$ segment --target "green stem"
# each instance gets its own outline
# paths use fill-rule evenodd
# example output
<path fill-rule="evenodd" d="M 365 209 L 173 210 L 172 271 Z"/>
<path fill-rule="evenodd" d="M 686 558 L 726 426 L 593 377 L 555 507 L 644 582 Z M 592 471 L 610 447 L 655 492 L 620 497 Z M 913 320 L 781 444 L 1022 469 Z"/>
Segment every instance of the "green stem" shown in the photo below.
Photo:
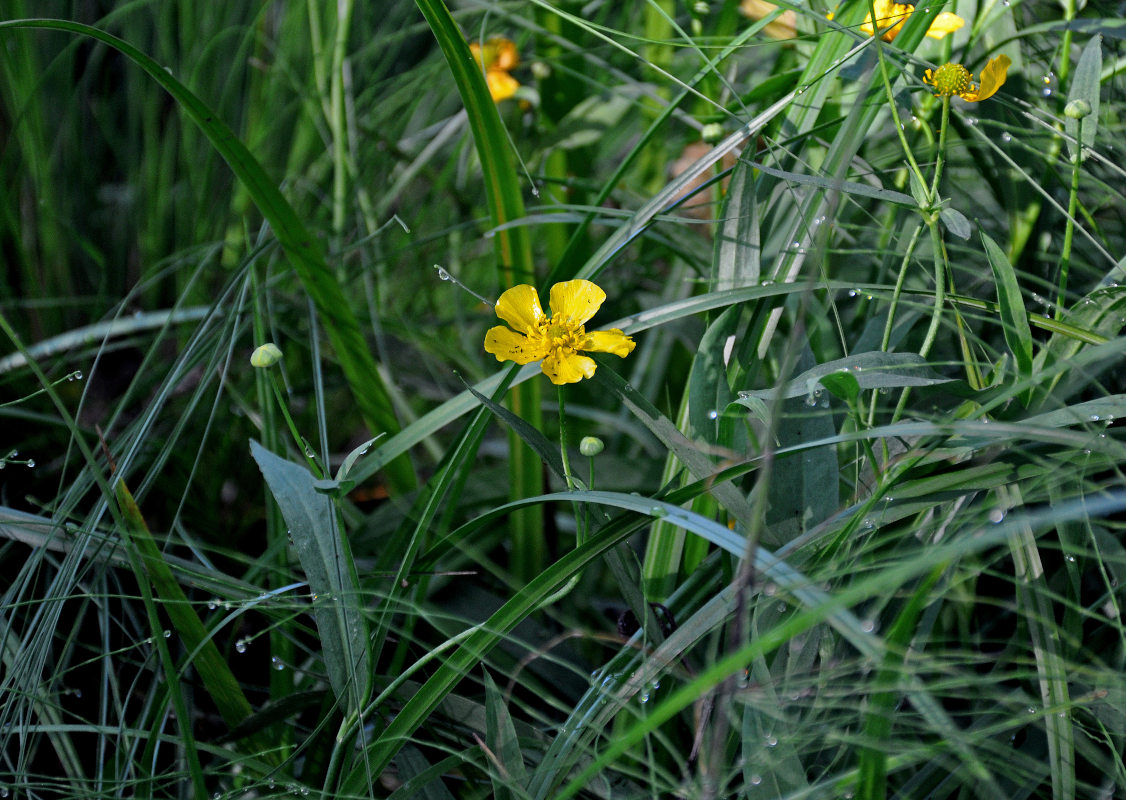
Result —
<path fill-rule="evenodd" d="M 937 152 L 935 173 L 931 191 L 931 201 L 938 201 L 940 184 L 944 168 L 946 143 L 949 125 L 950 105 L 951 97 L 947 95 L 942 97 L 942 113 L 940 129 L 940 135 Z"/>
<path fill-rule="evenodd" d="M 564 387 L 561 384 L 558 389 L 559 423 L 559 431 L 562 463 L 567 487 L 568 491 L 574 491 L 575 487 L 569 460 L 567 445 L 565 403 Z"/>
<path fill-rule="evenodd" d="M 890 346 L 890 340 L 894 325 L 894 321 L 906 276 L 908 267 L 918 243 L 922 225 L 917 223 L 911 235 L 902 260 L 901 265 L 893 293 L 887 319 L 881 341 L 880 351 L 886 352 Z M 878 393 L 873 391 L 870 404 L 867 423 L 870 428 L 874 423 Z"/>
<path fill-rule="evenodd" d="M 1077 123 L 1076 146 L 1072 155 L 1072 172 L 1064 239 L 1060 262 L 1060 274 L 1055 317 L 1060 320 L 1063 316 L 1075 222 L 1082 156 L 1083 126 L 1083 119 L 1079 118 Z"/>
<path fill-rule="evenodd" d="M 272 374 L 270 383 L 273 389 L 276 400 L 295 442 L 302 452 L 313 474 L 320 478 L 325 477 L 313 457 L 309 453 L 309 448 L 307 442 L 301 435 L 290 413 L 276 376 Z"/>

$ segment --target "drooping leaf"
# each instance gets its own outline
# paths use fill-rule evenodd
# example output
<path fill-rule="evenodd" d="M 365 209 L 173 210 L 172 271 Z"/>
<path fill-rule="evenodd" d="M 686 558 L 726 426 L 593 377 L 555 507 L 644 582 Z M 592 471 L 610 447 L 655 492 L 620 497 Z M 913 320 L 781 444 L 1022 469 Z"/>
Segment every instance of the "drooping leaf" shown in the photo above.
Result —
<path fill-rule="evenodd" d="M 252 440 L 251 451 L 282 514 L 313 596 L 313 609 L 330 683 L 337 698 L 349 712 L 357 712 L 365 706 L 371 678 L 368 635 L 356 571 L 347 539 L 337 525 L 335 509 L 331 500 L 315 488 L 316 479 L 305 467 L 279 457 Z"/>

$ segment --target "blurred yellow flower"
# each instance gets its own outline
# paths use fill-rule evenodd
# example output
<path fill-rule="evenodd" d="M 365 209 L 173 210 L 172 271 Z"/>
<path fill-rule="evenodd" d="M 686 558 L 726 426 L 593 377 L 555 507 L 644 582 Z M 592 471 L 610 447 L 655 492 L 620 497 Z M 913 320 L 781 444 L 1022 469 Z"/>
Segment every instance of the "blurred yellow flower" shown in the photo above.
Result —
<path fill-rule="evenodd" d="M 874 0 L 873 7 L 875 13 L 876 25 L 873 25 L 873 16 L 870 11 L 860 29 L 866 35 L 875 35 L 877 27 L 882 31 L 881 38 L 889 43 L 894 40 L 911 14 L 916 9 L 912 5 L 897 3 L 892 0 Z M 926 33 L 928 37 L 940 39 L 964 26 L 964 20 L 955 14 L 942 11 L 932 22 Z M 829 20 L 834 17 L 830 13 Z"/>
<path fill-rule="evenodd" d="M 767 36 L 777 39 L 790 39 L 796 37 L 796 13 L 792 10 L 785 10 L 766 25 L 763 31 Z M 774 4 L 765 0 L 741 0 L 740 11 L 744 16 L 757 21 L 776 11 L 778 7 Z"/>
<path fill-rule="evenodd" d="M 1007 56 L 1002 54 L 990 60 L 983 69 L 981 75 L 980 87 L 973 83 L 974 76 L 960 64 L 947 63 L 935 70 L 926 70 L 923 81 L 934 88 L 936 97 L 957 96 L 968 102 L 979 102 L 993 96 L 1007 79 L 1007 72 L 1012 60 Z"/>
<path fill-rule="evenodd" d="M 484 70 L 487 83 L 492 99 L 498 103 L 514 95 L 520 84 L 508 72 L 519 65 L 519 55 L 514 42 L 506 38 L 498 37 L 487 40 L 483 47 L 477 42 L 471 42 L 469 46 L 474 57 Z"/>
<path fill-rule="evenodd" d="M 552 313 L 550 317 L 543 312 L 535 287 L 524 284 L 513 286 L 501 295 L 495 307 L 496 315 L 511 327 L 497 326 L 487 331 L 484 347 L 500 361 L 514 361 L 520 365 L 542 359 L 541 370 L 556 385 L 574 383 L 594 375 L 597 363 L 579 352 L 604 352 L 624 357 L 634 350 L 635 342 L 619 329 L 585 332 L 585 323 L 592 318 L 606 298 L 605 292 L 592 282 L 578 279 L 555 284 L 551 289 L 549 303 Z"/>

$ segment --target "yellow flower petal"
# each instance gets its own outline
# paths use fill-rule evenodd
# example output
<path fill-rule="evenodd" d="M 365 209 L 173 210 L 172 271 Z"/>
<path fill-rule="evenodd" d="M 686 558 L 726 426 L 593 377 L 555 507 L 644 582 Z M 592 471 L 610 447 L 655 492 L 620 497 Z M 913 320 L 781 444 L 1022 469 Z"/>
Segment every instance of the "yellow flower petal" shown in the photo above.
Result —
<path fill-rule="evenodd" d="M 597 365 L 591 358 L 571 353 L 559 353 L 558 351 L 544 358 L 541 368 L 543 372 L 554 384 L 559 385 L 578 382 L 584 378 L 589 378 L 593 376 Z"/>
<path fill-rule="evenodd" d="M 1002 54 L 990 60 L 983 69 L 980 78 L 980 88 L 976 91 L 961 95 L 964 99 L 971 102 L 978 102 L 993 96 L 1005 82 L 1007 78 L 1007 71 L 1012 62 L 1007 55 Z"/>
<path fill-rule="evenodd" d="M 777 39 L 790 39 L 796 37 L 796 13 L 792 10 L 786 10 L 781 13 L 764 27 L 763 32 L 769 37 Z M 745 16 L 753 20 L 760 20 L 778 10 L 776 5 L 766 0 L 742 0 L 739 11 Z"/>
<path fill-rule="evenodd" d="M 592 318 L 606 298 L 605 292 L 595 284 L 586 280 L 578 279 L 555 284 L 550 291 L 549 305 L 554 315 L 559 315 L 574 325 L 582 325 Z"/>
<path fill-rule="evenodd" d="M 926 34 L 930 38 L 941 39 L 947 35 L 961 29 L 965 23 L 964 19 L 955 14 L 948 12 L 941 12 L 934 20 L 931 25 Z"/>
<path fill-rule="evenodd" d="M 495 47 L 495 61 L 491 66 L 504 71 L 509 71 L 519 65 L 519 55 L 515 43 L 505 37 L 491 40 Z"/>
<path fill-rule="evenodd" d="M 534 339 L 513 331 L 503 326 L 497 326 L 492 328 L 487 332 L 484 346 L 486 351 L 494 355 L 498 361 L 514 361 L 519 364 L 527 364 L 544 357 L 548 352 L 547 342 L 542 339 Z"/>
<path fill-rule="evenodd" d="M 635 348 L 636 343 L 619 329 L 612 329 L 604 331 L 597 331 L 588 333 L 582 350 L 589 352 L 601 352 L 610 353 L 622 357 L 626 356 Z"/>
<path fill-rule="evenodd" d="M 486 80 L 493 102 L 498 103 L 513 96 L 521 85 L 505 71 L 501 69 L 489 69 L 486 73 Z"/>
<path fill-rule="evenodd" d="M 545 317 L 535 288 L 526 284 L 521 284 L 506 290 L 498 299 L 495 309 L 496 315 L 515 330 L 525 334 L 531 334 L 535 329 L 538 322 Z"/>
<path fill-rule="evenodd" d="M 877 26 L 883 32 L 881 38 L 885 41 L 891 42 L 899 33 L 914 7 L 904 4 L 895 3 L 888 0 L 874 0 L 873 7 L 875 13 L 876 27 L 872 24 L 873 17 L 870 12 L 859 30 L 869 35 L 875 35 Z"/>

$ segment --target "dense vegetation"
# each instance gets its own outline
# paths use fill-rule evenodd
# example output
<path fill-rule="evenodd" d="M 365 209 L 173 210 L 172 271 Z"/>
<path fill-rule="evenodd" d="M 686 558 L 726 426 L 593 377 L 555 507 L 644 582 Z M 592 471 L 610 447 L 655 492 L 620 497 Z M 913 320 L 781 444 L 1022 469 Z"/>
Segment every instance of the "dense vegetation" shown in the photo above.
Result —
<path fill-rule="evenodd" d="M 1122 5 L 961 0 L 913 9 L 884 1 L 769 5 L 758 0 L 261 2 L 7 2 L 0 36 L 0 797 L 851 798 L 1126 798 L 1126 640 L 1124 595 L 1126 237 Z"/>

